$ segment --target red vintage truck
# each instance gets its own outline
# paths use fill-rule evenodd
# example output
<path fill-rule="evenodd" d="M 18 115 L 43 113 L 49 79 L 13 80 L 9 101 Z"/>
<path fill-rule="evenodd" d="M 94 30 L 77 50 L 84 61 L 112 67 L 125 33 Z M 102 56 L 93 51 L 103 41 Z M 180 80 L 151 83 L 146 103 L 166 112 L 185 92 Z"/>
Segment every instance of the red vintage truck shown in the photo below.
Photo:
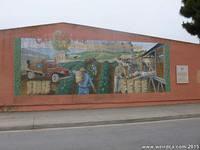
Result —
<path fill-rule="evenodd" d="M 61 67 L 57 65 L 55 60 L 43 60 L 39 62 L 32 62 L 29 60 L 27 60 L 27 67 L 26 72 L 28 80 L 29 79 L 34 79 L 38 77 L 38 76 L 49 79 L 53 82 L 57 82 L 62 78 L 69 76 L 69 70 L 65 68 Z"/>

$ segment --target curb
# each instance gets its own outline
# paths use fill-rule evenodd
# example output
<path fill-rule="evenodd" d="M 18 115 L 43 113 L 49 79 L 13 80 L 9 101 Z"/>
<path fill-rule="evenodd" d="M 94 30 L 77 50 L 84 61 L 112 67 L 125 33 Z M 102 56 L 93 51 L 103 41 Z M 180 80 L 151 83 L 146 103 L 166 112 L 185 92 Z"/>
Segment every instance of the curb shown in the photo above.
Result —
<path fill-rule="evenodd" d="M 102 125 L 120 124 L 135 123 L 149 122 L 160 121 L 170 120 L 183 119 L 196 118 L 200 118 L 200 114 L 186 114 L 186 115 L 168 116 L 159 117 L 143 118 L 128 119 L 122 120 L 118 120 L 100 121 L 93 121 L 85 122 L 69 123 L 65 123 L 51 124 L 47 124 L 35 125 L 37 124 L 23 126 L 7 127 L 0 127 L 0 131 L 8 131 L 25 130 L 36 130 L 40 129 L 57 128 L 62 128 L 79 127 L 95 126 Z"/>

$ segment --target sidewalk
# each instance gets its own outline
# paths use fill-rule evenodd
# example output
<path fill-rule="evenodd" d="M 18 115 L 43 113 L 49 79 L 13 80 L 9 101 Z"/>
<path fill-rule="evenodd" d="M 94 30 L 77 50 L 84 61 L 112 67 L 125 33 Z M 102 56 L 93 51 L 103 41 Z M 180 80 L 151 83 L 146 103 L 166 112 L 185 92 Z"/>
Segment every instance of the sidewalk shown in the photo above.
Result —
<path fill-rule="evenodd" d="M 0 113 L 0 131 L 11 130 L 26 130 L 33 129 L 52 128 L 67 127 L 86 126 L 90 126 L 108 124 L 130 123 L 139 122 L 155 121 L 162 120 L 181 119 L 185 118 L 200 117 L 200 103 L 195 104 L 183 104 L 173 105 L 157 106 L 137 107 L 127 108 L 107 109 L 85 110 L 75 110 L 57 111 L 35 112 L 20 112 Z"/>

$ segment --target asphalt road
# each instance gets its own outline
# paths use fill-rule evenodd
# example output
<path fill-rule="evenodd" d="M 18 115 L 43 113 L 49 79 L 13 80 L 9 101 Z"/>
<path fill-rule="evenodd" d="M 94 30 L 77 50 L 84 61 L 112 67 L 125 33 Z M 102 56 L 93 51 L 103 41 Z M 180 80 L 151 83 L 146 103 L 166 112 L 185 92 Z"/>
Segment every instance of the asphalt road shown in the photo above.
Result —
<path fill-rule="evenodd" d="M 129 124 L 113 125 L 100 126 L 86 127 L 81 127 L 61 129 L 51 129 L 28 131 L 20 131 L 0 132 L 0 150 L 143 150 L 152 150 L 154 149 L 159 150 L 163 150 L 169 148 L 173 149 L 182 150 L 199 150 L 200 142 L 200 118 L 196 118 L 194 119 L 175 120 L 169 121 L 165 121 L 142 123 Z M 149 148 L 146 146 L 151 146 Z"/>

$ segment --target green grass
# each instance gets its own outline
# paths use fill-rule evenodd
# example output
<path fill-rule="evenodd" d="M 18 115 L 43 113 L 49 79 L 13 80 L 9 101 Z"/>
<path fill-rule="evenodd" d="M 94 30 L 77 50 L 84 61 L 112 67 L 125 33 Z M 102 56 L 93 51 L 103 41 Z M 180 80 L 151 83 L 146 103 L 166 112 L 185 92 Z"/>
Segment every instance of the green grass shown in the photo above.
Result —
<path fill-rule="evenodd" d="M 82 61 L 71 61 L 73 62 L 62 63 L 58 65 L 62 67 L 63 67 L 69 70 L 78 70 L 82 67 L 85 67 L 85 63 Z"/>
<path fill-rule="evenodd" d="M 99 59 L 99 61 L 104 60 L 109 60 L 120 57 L 122 55 L 130 55 L 130 53 L 128 52 L 107 52 L 103 51 L 105 52 L 90 51 L 85 51 L 87 52 L 78 53 L 77 55 L 81 56 L 77 59 L 79 60 L 83 60 L 82 61 L 86 59 L 93 58 L 94 58 L 98 61 Z"/>

